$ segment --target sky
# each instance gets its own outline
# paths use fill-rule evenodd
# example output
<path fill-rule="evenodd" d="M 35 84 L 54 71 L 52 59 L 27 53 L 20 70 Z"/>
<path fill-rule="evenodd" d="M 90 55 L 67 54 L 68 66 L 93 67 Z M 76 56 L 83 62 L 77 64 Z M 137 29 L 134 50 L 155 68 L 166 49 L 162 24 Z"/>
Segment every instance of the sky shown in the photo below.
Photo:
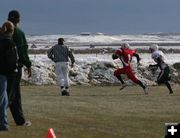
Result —
<path fill-rule="evenodd" d="M 26 34 L 79 34 L 82 32 L 89 32 L 94 33 L 101 32 L 107 34 L 134 34 L 155 33 L 160 32 L 167 33 L 171 32 L 178 33 L 180 32 L 180 0 L 2 0 L 0 6 L 0 23 L 2 24 L 7 18 L 8 12 L 15 9 L 19 11 L 21 15 L 21 19 L 20 26 Z"/>

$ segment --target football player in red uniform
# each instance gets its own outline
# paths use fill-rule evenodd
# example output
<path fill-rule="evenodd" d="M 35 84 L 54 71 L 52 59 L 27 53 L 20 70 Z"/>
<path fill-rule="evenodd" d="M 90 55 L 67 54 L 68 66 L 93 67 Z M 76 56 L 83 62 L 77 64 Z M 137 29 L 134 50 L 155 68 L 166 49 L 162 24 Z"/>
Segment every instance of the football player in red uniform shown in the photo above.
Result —
<path fill-rule="evenodd" d="M 143 88 L 145 94 L 148 94 L 148 88 L 137 78 L 133 72 L 133 70 L 130 63 L 131 63 L 131 61 L 134 55 L 137 59 L 137 64 L 139 64 L 140 58 L 138 54 L 137 55 L 136 51 L 129 48 L 129 44 L 127 43 L 126 43 L 124 44 L 117 50 L 115 52 L 112 56 L 113 60 L 118 59 L 118 57 L 121 61 L 123 65 L 123 68 L 118 68 L 118 69 L 114 71 L 114 77 L 115 75 L 120 82 L 121 82 L 122 86 L 120 89 L 121 90 L 127 86 L 127 85 L 123 80 L 121 77 L 121 74 L 126 74 L 128 78 L 134 82 L 135 83 L 139 85 Z"/>

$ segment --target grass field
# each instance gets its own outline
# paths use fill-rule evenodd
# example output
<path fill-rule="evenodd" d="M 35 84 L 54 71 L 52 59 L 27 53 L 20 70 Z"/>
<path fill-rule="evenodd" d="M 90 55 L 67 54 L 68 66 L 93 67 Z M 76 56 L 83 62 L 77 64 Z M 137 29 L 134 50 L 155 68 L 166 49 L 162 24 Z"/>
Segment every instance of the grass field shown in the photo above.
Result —
<path fill-rule="evenodd" d="M 71 89 L 71 96 L 65 97 L 60 96 L 58 92 L 59 90 L 57 86 L 22 86 L 22 99 L 24 112 L 27 119 L 31 120 L 33 126 L 29 127 L 22 127 L 16 126 L 9 111 L 8 110 L 10 128 L 9 132 L 0 132 L 0 138 L 45 138 L 48 128 L 53 128 L 57 138 L 164 138 L 165 126 L 165 122 L 180 122 L 180 86 L 173 87 L 175 92 L 173 95 L 169 95 L 167 90 L 164 86 L 156 87 L 150 87 L 149 95 L 144 95 L 142 89 L 135 86 L 127 88 L 120 92 L 118 86 L 101 86 L 97 87 L 83 86 L 73 86 Z"/>

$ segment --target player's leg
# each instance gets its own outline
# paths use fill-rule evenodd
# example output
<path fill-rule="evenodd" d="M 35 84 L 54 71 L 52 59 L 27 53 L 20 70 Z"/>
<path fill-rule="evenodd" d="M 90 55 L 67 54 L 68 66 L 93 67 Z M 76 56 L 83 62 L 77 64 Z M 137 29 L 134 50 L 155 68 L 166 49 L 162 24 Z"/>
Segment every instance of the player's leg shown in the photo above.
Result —
<path fill-rule="evenodd" d="M 173 92 L 173 91 L 169 82 L 168 83 L 169 77 L 169 73 L 170 71 L 168 65 L 166 68 L 161 71 L 157 79 L 157 83 L 160 84 L 164 83 L 168 89 L 170 94 L 174 93 Z"/>
<path fill-rule="evenodd" d="M 127 85 L 124 81 L 121 76 L 121 74 L 125 74 L 126 73 L 126 69 L 124 68 L 120 68 L 118 69 L 114 72 L 114 76 L 116 76 L 119 81 L 120 81 L 122 85 L 120 89 L 120 90 L 124 89 Z"/>
<path fill-rule="evenodd" d="M 65 91 L 66 92 L 64 92 L 66 96 L 67 96 L 71 95 L 69 93 L 69 83 L 68 70 L 68 63 L 67 62 L 63 62 L 62 71 L 64 81 Z"/>
<path fill-rule="evenodd" d="M 61 90 L 61 94 L 64 95 L 63 92 L 64 90 L 65 92 L 64 79 L 62 69 L 62 64 L 63 63 L 59 62 L 57 63 L 56 63 L 55 67 L 55 71 L 57 78 L 57 80 L 59 84 Z"/>
<path fill-rule="evenodd" d="M 166 80 L 165 84 L 169 90 L 169 94 L 173 94 L 173 91 L 169 82 L 167 81 Z"/>
<path fill-rule="evenodd" d="M 135 83 L 142 87 L 146 95 L 147 93 L 148 95 L 148 88 L 136 77 L 134 73 L 133 73 L 131 68 L 129 68 L 127 72 L 127 74 L 128 78 L 134 82 Z"/>
<path fill-rule="evenodd" d="M 114 71 L 114 76 L 122 83 L 120 84 L 124 84 L 124 80 L 122 79 L 121 74 L 125 74 L 126 72 L 124 68 L 120 68 Z"/>

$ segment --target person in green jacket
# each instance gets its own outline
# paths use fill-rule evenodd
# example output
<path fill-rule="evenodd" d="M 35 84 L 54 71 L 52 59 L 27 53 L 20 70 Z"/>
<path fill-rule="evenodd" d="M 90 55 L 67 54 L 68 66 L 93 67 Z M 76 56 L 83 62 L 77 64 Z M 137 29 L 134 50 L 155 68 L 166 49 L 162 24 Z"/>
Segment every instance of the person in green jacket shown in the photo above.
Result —
<path fill-rule="evenodd" d="M 17 126 L 30 126 L 31 124 L 31 122 L 26 120 L 24 116 L 22 107 L 21 98 L 21 94 L 20 83 L 22 75 L 22 68 L 24 65 L 27 69 L 28 77 L 31 77 L 31 62 L 28 55 L 28 46 L 24 32 L 18 27 L 18 25 L 20 21 L 20 15 L 18 11 L 14 10 L 13 10 L 9 12 L 8 16 L 8 20 L 12 22 L 13 23 L 15 27 L 13 36 L 13 40 L 16 46 L 17 51 L 18 55 L 18 74 L 17 72 L 16 76 L 9 76 L 7 79 L 8 84 L 7 89 L 9 100 L 9 107 L 15 122 Z"/>

